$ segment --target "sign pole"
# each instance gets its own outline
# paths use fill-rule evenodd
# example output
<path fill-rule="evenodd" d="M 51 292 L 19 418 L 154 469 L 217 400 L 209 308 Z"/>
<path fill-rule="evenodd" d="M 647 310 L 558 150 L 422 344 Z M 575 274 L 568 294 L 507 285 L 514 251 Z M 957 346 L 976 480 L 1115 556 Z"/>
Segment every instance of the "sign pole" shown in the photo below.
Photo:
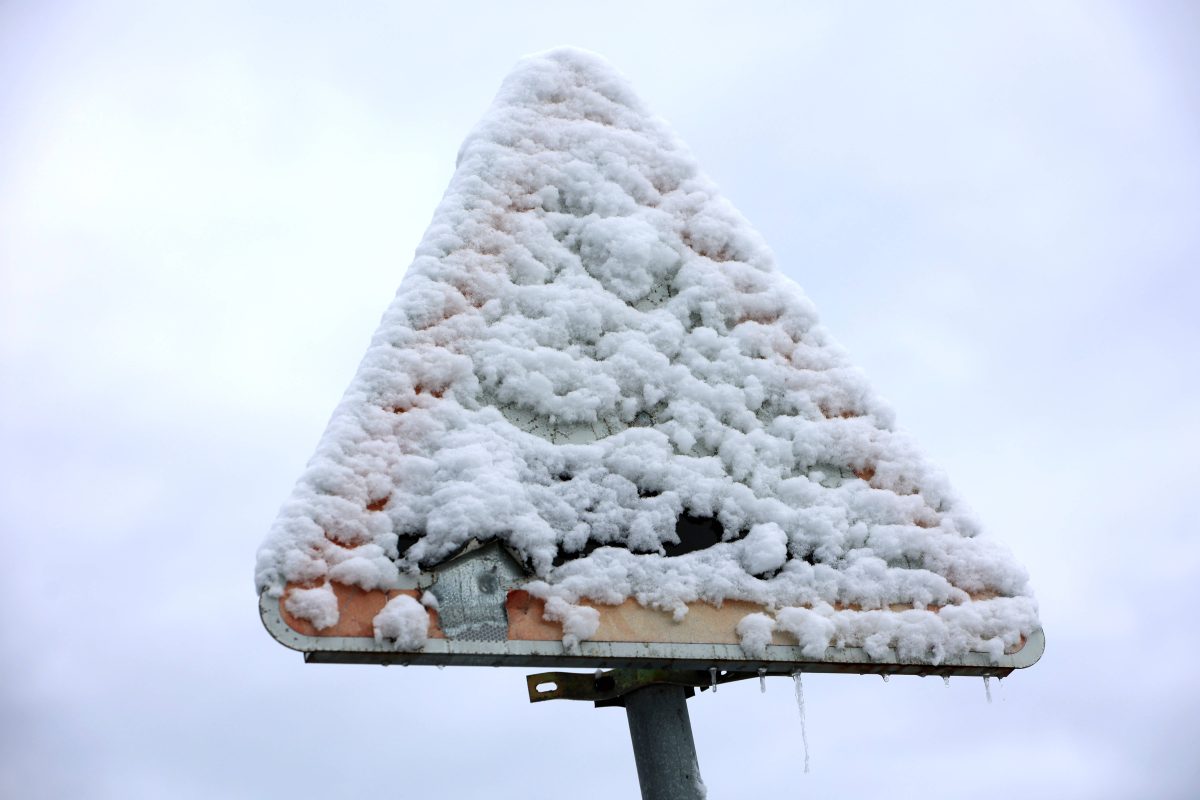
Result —
<path fill-rule="evenodd" d="M 686 700 L 697 691 L 723 683 L 746 679 L 754 674 L 714 670 L 619 669 L 592 673 L 549 672 L 526 676 L 530 702 L 560 699 L 594 702 L 597 707 L 621 706 L 626 709 L 631 739 L 643 800 L 703 800 L 707 792 L 701 778 Z"/>
<path fill-rule="evenodd" d="M 701 778 L 686 701 L 688 693 L 682 686 L 658 684 L 639 689 L 623 696 L 643 800 L 704 800 L 705 790 Z"/>

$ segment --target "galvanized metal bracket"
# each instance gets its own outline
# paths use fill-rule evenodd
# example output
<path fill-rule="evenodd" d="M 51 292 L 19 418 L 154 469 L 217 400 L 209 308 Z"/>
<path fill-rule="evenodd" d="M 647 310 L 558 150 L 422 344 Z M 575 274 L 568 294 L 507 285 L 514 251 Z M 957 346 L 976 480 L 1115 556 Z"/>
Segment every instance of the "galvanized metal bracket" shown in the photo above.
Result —
<path fill-rule="evenodd" d="M 552 672 L 539 673 L 526 676 L 530 702 L 561 699 L 595 702 L 597 707 L 624 706 L 623 696 L 650 685 L 672 685 L 685 687 L 687 697 L 694 696 L 696 688 L 703 690 L 719 684 L 755 677 L 755 673 L 736 672 L 717 670 L 614 669 L 606 671 L 598 670 L 592 673 Z"/>

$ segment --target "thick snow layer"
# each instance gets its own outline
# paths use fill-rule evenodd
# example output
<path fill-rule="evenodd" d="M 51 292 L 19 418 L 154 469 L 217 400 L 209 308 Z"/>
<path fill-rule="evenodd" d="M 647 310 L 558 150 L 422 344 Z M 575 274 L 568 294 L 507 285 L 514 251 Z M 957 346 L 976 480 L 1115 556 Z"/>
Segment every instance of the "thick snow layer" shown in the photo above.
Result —
<path fill-rule="evenodd" d="M 760 236 L 717 191 L 665 123 L 648 112 L 621 76 L 595 55 L 558 50 L 523 60 L 503 84 L 493 106 L 461 147 L 454 177 L 344 399 L 258 555 L 257 587 L 277 595 L 288 581 L 312 586 L 328 579 L 368 589 L 397 587 L 402 575 L 447 558 L 472 539 L 501 539 L 527 562 L 531 592 L 543 596 L 570 643 L 593 635 L 596 620 L 578 602 L 618 603 L 628 598 L 684 617 L 691 602 L 756 601 L 774 618 L 748 620 L 739 629 L 748 650 L 761 651 L 773 628 L 794 638 L 814 658 L 828 645 L 864 646 L 873 656 L 895 646 L 907 657 L 936 660 L 970 649 L 998 652 L 1038 626 L 1025 572 L 979 526 L 822 327 L 809 300 L 780 273 Z M 681 515 L 719 521 L 723 540 L 678 556 L 676 525 Z M 329 620 L 326 595 L 293 593 L 288 608 L 318 625 Z M 379 627 L 389 639 L 393 612 Z"/>

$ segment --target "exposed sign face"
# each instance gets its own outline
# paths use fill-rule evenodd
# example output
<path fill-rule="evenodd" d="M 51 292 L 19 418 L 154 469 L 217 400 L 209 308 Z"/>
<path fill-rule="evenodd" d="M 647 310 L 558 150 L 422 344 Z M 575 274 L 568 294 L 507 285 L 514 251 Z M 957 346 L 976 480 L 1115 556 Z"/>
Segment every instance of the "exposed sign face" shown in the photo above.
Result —
<path fill-rule="evenodd" d="M 460 152 L 458 168 L 403 283 L 307 468 L 259 552 L 257 576 L 263 618 L 274 636 L 312 661 L 831 671 L 1000 675 L 1036 660 L 1043 646 L 1035 605 L 1022 567 L 988 537 L 817 321 L 811 302 L 775 268 L 770 250 L 701 172 L 671 131 L 644 108 L 621 77 L 596 57 L 576 51 L 557 51 L 522 61 Z"/>

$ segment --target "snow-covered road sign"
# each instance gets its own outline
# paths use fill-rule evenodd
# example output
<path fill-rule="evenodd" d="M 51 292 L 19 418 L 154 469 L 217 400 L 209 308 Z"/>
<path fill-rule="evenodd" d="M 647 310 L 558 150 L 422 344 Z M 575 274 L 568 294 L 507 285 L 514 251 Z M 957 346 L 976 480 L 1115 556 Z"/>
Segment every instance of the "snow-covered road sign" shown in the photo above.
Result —
<path fill-rule="evenodd" d="M 1044 644 L 1026 574 L 979 526 L 820 325 L 810 301 L 779 271 L 761 238 L 716 190 L 665 123 L 648 112 L 619 74 L 591 53 L 559 50 L 522 60 L 460 152 L 457 170 L 395 298 L 306 470 L 259 553 L 257 577 L 263 619 L 274 636 L 312 661 L 703 669 L 1001 675 L 1038 659 Z"/>

